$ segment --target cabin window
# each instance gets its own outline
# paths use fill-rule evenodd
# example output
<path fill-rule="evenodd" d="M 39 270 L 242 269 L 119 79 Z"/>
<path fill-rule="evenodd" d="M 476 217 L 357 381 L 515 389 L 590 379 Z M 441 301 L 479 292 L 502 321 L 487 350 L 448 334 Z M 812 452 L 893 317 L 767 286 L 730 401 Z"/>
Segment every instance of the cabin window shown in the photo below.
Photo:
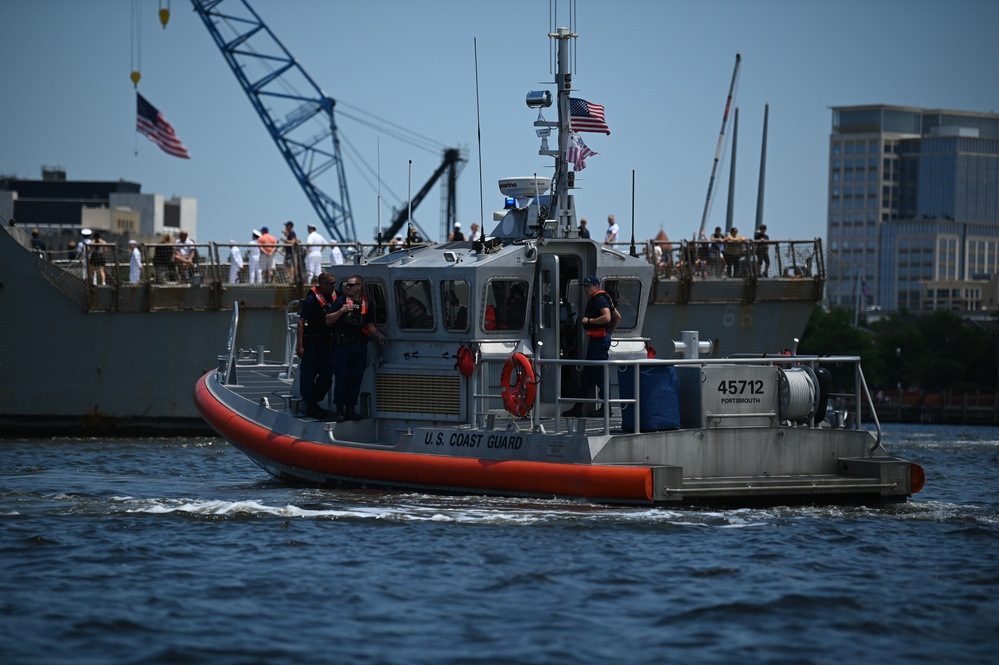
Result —
<path fill-rule="evenodd" d="M 529 283 L 522 279 L 493 279 L 487 284 L 485 306 L 483 313 L 482 328 L 487 331 L 506 330 L 504 331 L 523 330 L 527 320 L 529 299 Z"/>
<path fill-rule="evenodd" d="M 613 299 L 622 318 L 618 330 L 630 330 L 636 328 L 638 324 L 638 312 L 641 294 L 641 281 L 634 279 L 606 279 L 602 287 Z"/>
<path fill-rule="evenodd" d="M 464 280 L 445 280 L 441 280 L 441 300 L 443 312 L 444 328 L 449 331 L 464 332 L 468 331 L 469 291 L 469 283 Z"/>
<path fill-rule="evenodd" d="M 387 301 L 384 283 L 376 282 L 365 282 L 365 288 L 370 306 L 371 306 L 374 323 L 379 326 L 387 324 Z"/>
<path fill-rule="evenodd" d="M 429 280 L 419 279 L 395 281 L 395 294 L 398 311 L 399 328 L 409 330 L 431 330 L 435 327 L 432 304 L 432 290 Z"/>

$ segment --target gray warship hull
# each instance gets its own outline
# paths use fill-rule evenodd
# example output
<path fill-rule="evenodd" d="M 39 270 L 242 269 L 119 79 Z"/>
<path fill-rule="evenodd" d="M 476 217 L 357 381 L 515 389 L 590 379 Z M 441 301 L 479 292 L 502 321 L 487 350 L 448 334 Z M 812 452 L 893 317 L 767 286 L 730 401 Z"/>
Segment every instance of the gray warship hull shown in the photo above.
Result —
<path fill-rule="evenodd" d="M 239 302 L 242 324 L 236 342 L 241 357 L 254 357 L 263 349 L 279 354 L 287 342 L 286 328 L 294 319 L 280 314 L 306 291 L 302 284 L 227 284 L 223 278 L 229 267 L 212 263 L 229 255 L 208 246 L 204 280 L 197 283 L 159 285 L 145 278 L 135 285 L 94 286 L 84 279 L 79 268 L 45 261 L 32 252 L 26 231 L 9 227 L 0 232 L 0 336 L 0 435 L 149 435 L 211 432 L 191 400 L 191 385 L 217 364 L 217 353 L 224 347 L 234 302 Z M 642 333 L 656 346 L 667 349 L 683 330 L 698 330 L 723 355 L 787 349 L 800 336 L 821 293 L 823 274 L 786 276 L 776 269 L 774 278 L 720 279 L 680 271 L 656 277 Z M 800 254 L 804 246 L 814 258 L 822 247 L 818 240 L 785 245 Z M 775 262 L 780 260 L 779 243 L 774 243 Z"/>

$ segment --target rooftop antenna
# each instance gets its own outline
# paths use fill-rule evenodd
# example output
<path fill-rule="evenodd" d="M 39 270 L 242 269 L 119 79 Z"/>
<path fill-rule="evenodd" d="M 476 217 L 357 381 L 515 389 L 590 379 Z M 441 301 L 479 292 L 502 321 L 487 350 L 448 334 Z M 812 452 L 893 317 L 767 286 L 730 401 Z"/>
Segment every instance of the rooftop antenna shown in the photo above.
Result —
<path fill-rule="evenodd" d="M 477 40 L 473 37 L 473 44 L 475 75 L 476 103 L 477 123 L 478 149 L 479 174 L 480 194 L 480 217 L 479 222 L 482 236 L 484 237 L 485 233 L 484 224 L 484 204 L 483 181 L 482 159 L 481 148 L 481 129 L 478 74 L 477 55 Z"/>
<path fill-rule="evenodd" d="M 411 158 L 408 162 L 408 189 L 407 196 L 408 200 L 407 209 L 407 237 L 405 243 L 408 248 L 412 243 L 412 231 L 413 227 L 412 218 L 412 206 L 411 185 L 412 163 Z"/>
<path fill-rule="evenodd" d="M 380 160 L 380 135 L 376 142 L 376 149 L 377 157 L 376 161 L 377 165 L 377 178 L 378 182 L 377 199 L 377 234 L 376 238 L 379 250 L 383 242 L 381 214 L 381 207 L 382 203 L 381 196 Z"/>
<path fill-rule="evenodd" d="M 635 243 L 635 171 L 633 168 L 632 175 L 632 214 L 631 237 L 630 254 L 633 258 L 638 256 Z"/>

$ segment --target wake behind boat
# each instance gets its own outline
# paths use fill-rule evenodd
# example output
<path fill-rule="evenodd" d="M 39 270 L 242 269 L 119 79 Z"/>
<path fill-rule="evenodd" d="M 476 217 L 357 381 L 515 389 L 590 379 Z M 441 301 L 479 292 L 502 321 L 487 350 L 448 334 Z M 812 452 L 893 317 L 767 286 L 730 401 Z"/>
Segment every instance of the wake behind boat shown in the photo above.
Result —
<path fill-rule="evenodd" d="M 579 497 L 604 502 L 659 505 L 694 503 L 896 503 L 921 490 L 924 472 L 918 465 L 887 455 L 858 358 L 797 356 L 778 348 L 729 358 L 709 357 L 713 345 L 689 330 L 657 359 L 645 331 L 654 281 L 652 264 L 579 236 L 566 161 L 571 90 L 567 41 L 577 36 L 562 27 L 550 35 L 558 44 L 557 95 L 558 122 L 544 123 L 558 131 L 558 150 L 540 152 L 555 157 L 554 177 L 511 178 L 500 182 L 501 193 L 517 201 L 487 238 L 414 248 L 359 261 L 337 277 L 351 285 L 354 276 L 363 279 L 375 328 L 390 341 L 383 347 L 370 345 L 355 418 L 328 419 L 303 416 L 299 410 L 298 365 L 290 353 L 283 363 L 265 362 L 261 354 L 243 359 L 234 342 L 240 322 L 236 303 L 226 352 L 195 388 L 195 403 L 208 424 L 265 470 L 284 481 L 329 487 L 386 488 L 434 492 L 544 497 Z M 607 338 L 584 295 L 608 294 L 620 316 L 605 360 L 585 360 L 592 337 Z M 597 396 L 580 385 L 579 369 L 596 372 Z M 552 99 L 548 93 L 529 93 L 532 109 Z M 834 392 L 829 364 L 849 391 Z M 863 414 L 871 414 L 874 429 L 864 428 Z"/>

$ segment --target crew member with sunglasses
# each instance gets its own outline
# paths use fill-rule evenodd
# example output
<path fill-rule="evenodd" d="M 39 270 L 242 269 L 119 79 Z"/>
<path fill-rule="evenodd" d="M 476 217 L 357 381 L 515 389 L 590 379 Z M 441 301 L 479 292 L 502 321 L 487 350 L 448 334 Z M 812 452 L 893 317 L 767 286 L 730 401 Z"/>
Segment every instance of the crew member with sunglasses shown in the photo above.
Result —
<path fill-rule="evenodd" d="M 364 282 L 360 276 L 355 275 L 342 283 L 343 293 L 334 303 L 325 321 L 333 328 L 333 374 L 335 378 L 333 399 L 336 404 L 336 423 L 348 420 L 360 420 L 364 417 L 356 411 L 363 375 L 367 365 L 367 352 L 369 337 L 373 337 L 384 346 L 388 340 L 375 326 L 371 310 L 364 295 Z"/>

